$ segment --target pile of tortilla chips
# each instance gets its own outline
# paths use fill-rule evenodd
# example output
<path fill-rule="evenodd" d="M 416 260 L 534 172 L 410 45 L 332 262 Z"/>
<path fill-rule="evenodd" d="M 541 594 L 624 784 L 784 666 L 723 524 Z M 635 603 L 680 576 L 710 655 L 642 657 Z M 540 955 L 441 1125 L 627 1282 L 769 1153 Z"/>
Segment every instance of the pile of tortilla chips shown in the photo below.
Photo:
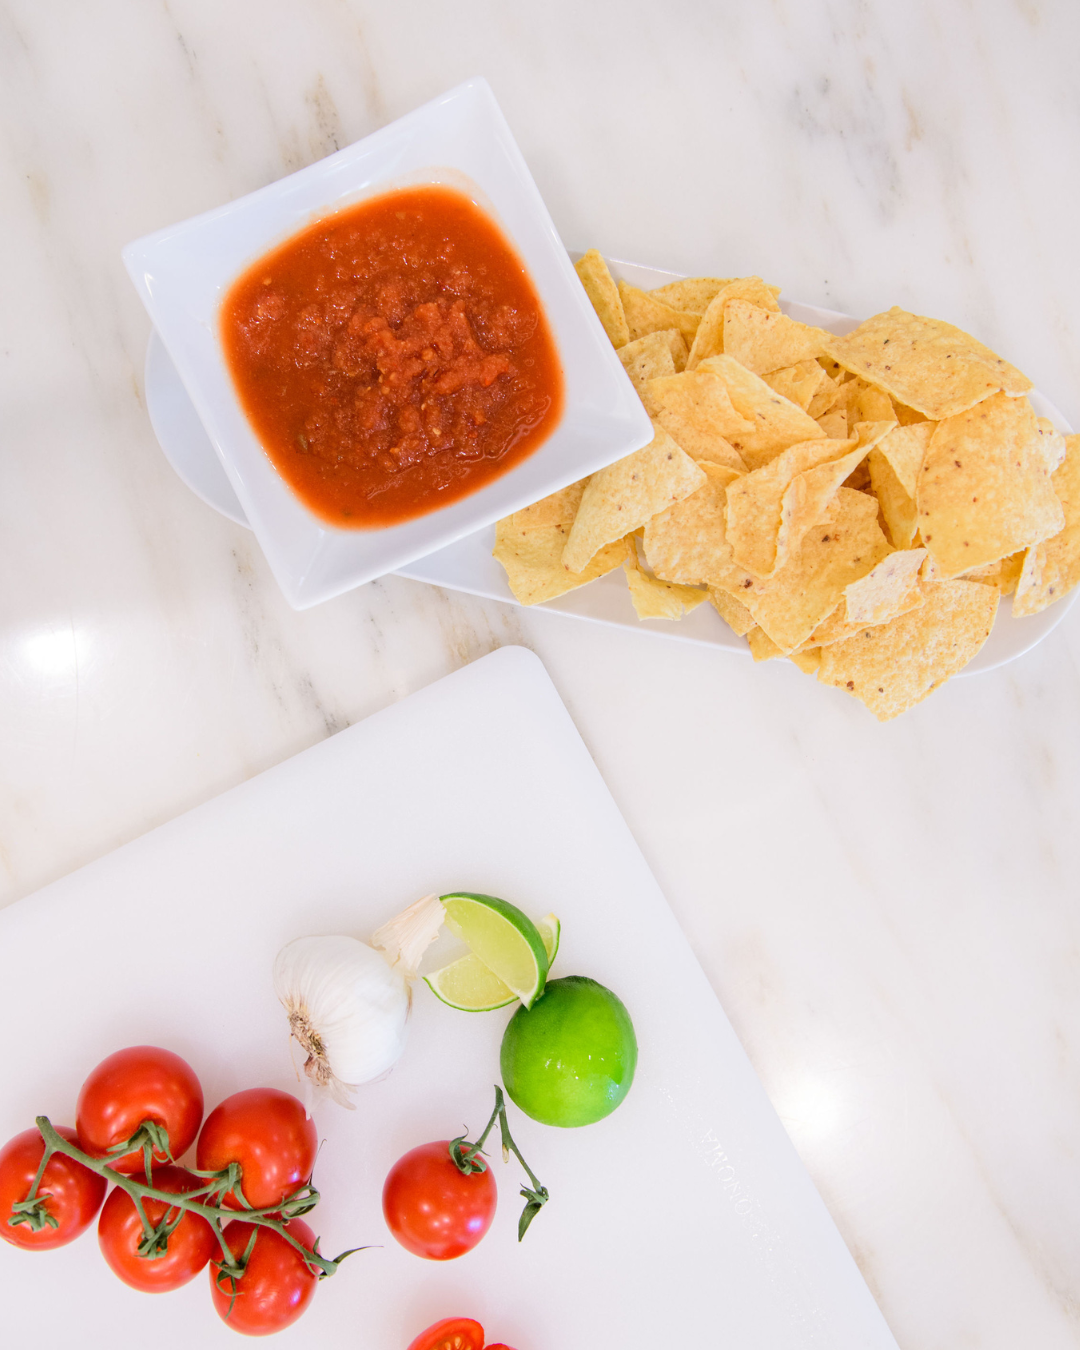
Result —
<path fill-rule="evenodd" d="M 647 292 L 615 280 L 594 249 L 577 262 L 577 272 L 650 417 L 656 434 L 645 448 L 499 523 L 495 550 L 515 595 L 525 605 L 547 600 L 623 566 L 638 617 L 677 619 L 707 599 L 737 634 L 746 636 L 755 660 L 787 657 L 805 672 L 856 696 L 883 721 L 919 702 L 972 659 L 990 633 L 1000 598 L 1014 593 L 1012 614 L 1030 616 L 1061 597 L 1080 580 L 1080 436 L 1062 436 L 1025 398 L 1031 382 L 983 345 L 947 323 L 892 308 L 841 337 L 785 316 L 777 303 L 778 290 L 757 278 L 690 278 Z"/>

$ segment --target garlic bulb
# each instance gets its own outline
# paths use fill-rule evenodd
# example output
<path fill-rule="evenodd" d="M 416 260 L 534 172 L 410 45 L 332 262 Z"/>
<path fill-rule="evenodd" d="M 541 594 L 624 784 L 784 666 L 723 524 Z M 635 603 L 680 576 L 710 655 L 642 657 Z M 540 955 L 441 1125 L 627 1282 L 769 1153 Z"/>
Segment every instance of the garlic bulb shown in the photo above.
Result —
<path fill-rule="evenodd" d="M 434 895 L 424 897 L 377 931 L 372 940 L 375 948 L 349 936 L 313 936 L 294 939 L 277 954 L 273 973 L 275 990 L 288 1015 L 291 1034 L 308 1055 L 303 1068 L 311 1084 L 328 1092 L 339 1104 L 352 1108 L 350 1095 L 357 1086 L 383 1075 L 393 1066 L 403 1050 L 411 1001 L 411 981 L 415 978 L 423 952 L 439 933 L 444 917 L 442 902 Z"/>

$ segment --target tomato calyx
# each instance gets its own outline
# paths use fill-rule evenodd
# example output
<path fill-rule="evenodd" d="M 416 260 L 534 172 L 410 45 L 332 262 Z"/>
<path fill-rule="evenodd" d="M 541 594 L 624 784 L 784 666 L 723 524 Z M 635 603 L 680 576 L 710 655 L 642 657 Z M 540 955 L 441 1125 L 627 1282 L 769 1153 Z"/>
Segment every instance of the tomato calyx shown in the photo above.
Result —
<path fill-rule="evenodd" d="M 53 1154 L 61 1153 L 125 1191 L 131 1198 L 144 1229 L 136 1253 L 149 1261 L 165 1255 L 169 1238 L 187 1211 L 198 1214 L 210 1224 L 222 1252 L 220 1274 L 237 1281 L 241 1278 L 260 1227 L 272 1229 L 303 1255 L 306 1264 L 322 1278 L 333 1275 L 346 1257 L 366 1248 L 356 1247 L 331 1260 L 319 1252 L 317 1239 L 311 1251 L 288 1233 L 288 1221 L 312 1210 L 318 1202 L 319 1194 L 310 1181 L 300 1190 L 271 1207 L 256 1210 L 242 1197 L 242 1166 L 234 1161 L 218 1173 L 190 1172 L 207 1184 L 185 1192 L 166 1191 L 155 1187 L 148 1167 L 146 1184 L 131 1175 L 119 1173 L 109 1166 L 110 1158 L 93 1158 L 61 1135 L 44 1115 L 34 1121 L 44 1143 L 44 1152 L 35 1178 L 25 1199 L 13 1203 L 8 1223 L 11 1227 L 25 1222 L 35 1231 L 58 1225 L 46 1206 L 49 1195 L 38 1191 L 47 1165 Z M 237 1260 L 223 1237 L 223 1225 L 241 1216 L 255 1227 L 247 1251 Z M 167 1209 L 156 1226 L 149 1221 L 143 1202 L 148 1199 L 163 1202 Z M 228 1209 L 216 1202 L 229 1191 L 240 1200 L 242 1210 Z M 118 1147 L 130 1153 L 129 1141 Z"/>
<path fill-rule="evenodd" d="M 152 1167 L 155 1160 L 160 1165 L 164 1161 L 174 1165 L 176 1161 L 173 1155 L 168 1129 L 163 1125 L 152 1119 L 146 1119 L 128 1139 L 112 1146 L 106 1150 L 104 1161 L 110 1162 L 135 1152 L 143 1152 L 143 1171 L 149 1180 L 152 1176 Z"/>
<path fill-rule="evenodd" d="M 519 1193 L 526 1203 L 518 1222 L 518 1241 L 521 1241 L 533 1220 L 550 1198 L 547 1188 L 542 1185 L 530 1168 L 513 1139 L 508 1126 L 503 1090 L 495 1085 L 495 1107 L 483 1131 L 475 1143 L 471 1143 L 464 1134 L 450 1141 L 448 1146 L 450 1157 L 460 1172 L 466 1176 L 487 1170 L 487 1164 L 482 1155 L 484 1143 L 497 1121 L 500 1127 L 503 1161 L 507 1163 L 512 1152 L 528 1176 L 531 1186 L 522 1186 Z"/>

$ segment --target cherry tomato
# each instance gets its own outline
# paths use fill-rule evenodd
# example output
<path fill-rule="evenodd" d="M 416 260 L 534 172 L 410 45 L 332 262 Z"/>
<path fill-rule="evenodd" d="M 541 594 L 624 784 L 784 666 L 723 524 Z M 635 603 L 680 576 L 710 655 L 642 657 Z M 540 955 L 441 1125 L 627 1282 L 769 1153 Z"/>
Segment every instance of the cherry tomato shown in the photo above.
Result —
<path fill-rule="evenodd" d="M 13 1213 L 13 1205 L 27 1197 L 44 1153 L 44 1142 L 39 1131 L 33 1127 L 15 1136 L 0 1151 L 0 1237 L 13 1245 L 32 1250 L 47 1250 L 62 1246 L 74 1240 L 90 1225 L 102 1204 L 107 1186 L 106 1180 L 63 1154 L 54 1154 L 45 1169 L 38 1194 L 48 1195 L 47 1210 L 59 1222 L 56 1228 L 46 1227 L 35 1233 L 26 1222 L 13 1227 L 7 1222 Z M 56 1131 L 71 1144 L 77 1142 L 76 1130 L 59 1126 Z"/>
<path fill-rule="evenodd" d="M 118 1051 L 101 1062 L 86 1079 L 79 1093 L 76 1123 L 80 1147 L 92 1157 L 104 1157 L 110 1148 L 130 1138 L 147 1119 L 168 1131 L 172 1158 L 178 1161 L 195 1140 L 203 1114 L 203 1093 L 195 1073 L 181 1057 L 167 1050 L 148 1046 L 137 1046 Z M 138 1149 L 109 1163 L 115 1170 L 128 1174 L 144 1170 L 143 1152 Z M 160 1149 L 153 1150 L 154 1163 L 169 1161 Z"/>
<path fill-rule="evenodd" d="M 319 1275 L 286 1240 L 273 1230 L 261 1228 L 243 1275 L 238 1281 L 235 1300 L 227 1276 L 218 1284 L 219 1263 L 212 1260 L 210 1268 L 211 1292 L 215 1309 L 233 1330 L 249 1335 L 268 1335 L 291 1325 L 305 1311 L 313 1296 Z M 255 1225 L 237 1219 L 224 1228 L 225 1241 L 236 1258 L 242 1257 Z M 315 1235 L 302 1220 L 294 1219 L 288 1224 L 288 1232 L 310 1251 L 314 1249 Z"/>
<path fill-rule="evenodd" d="M 303 1186 L 312 1175 L 318 1148 L 317 1129 L 300 1101 L 288 1094 L 272 1088 L 255 1088 L 236 1093 L 219 1104 L 207 1118 L 197 1144 L 197 1168 L 201 1171 L 219 1171 L 234 1161 L 242 1164 L 242 1192 L 251 1207 L 258 1209 L 274 1206 Z M 221 1202 L 228 1208 L 243 1208 L 230 1191 Z"/>
<path fill-rule="evenodd" d="M 484 1329 L 477 1321 L 467 1318 L 449 1318 L 442 1320 L 423 1331 L 410 1344 L 407 1350 L 483 1350 L 485 1339 Z"/>
<path fill-rule="evenodd" d="M 383 1185 L 383 1211 L 388 1227 L 398 1241 L 412 1253 L 433 1260 L 454 1259 L 471 1250 L 485 1235 L 493 1219 L 497 1201 L 496 1185 L 491 1169 L 465 1176 L 449 1155 L 449 1141 L 438 1141 L 414 1148 L 395 1163 Z"/>
<path fill-rule="evenodd" d="M 112 1191 L 101 1212 L 98 1224 L 99 1245 L 106 1262 L 118 1277 L 133 1288 L 152 1293 L 171 1291 L 187 1283 L 205 1266 L 219 1246 L 208 1222 L 197 1214 L 185 1213 L 169 1237 L 165 1254 L 153 1258 L 137 1255 L 137 1247 L 143 1236 L 143 1228 L 133 1201 L 118 1185 Z M 153 1170 L 152 1184 L 155 1188 L 175 1194 L 197 1190 L 204 1182 L 181 1168 L 167 1166 Z M 156 1226 L 169 1208 L 164 1202 L 145 1198 L 143 1206 L 150 1224 Z M 137 1174 L 135 1179 L 146 1184 L 145 1175 Z"/>

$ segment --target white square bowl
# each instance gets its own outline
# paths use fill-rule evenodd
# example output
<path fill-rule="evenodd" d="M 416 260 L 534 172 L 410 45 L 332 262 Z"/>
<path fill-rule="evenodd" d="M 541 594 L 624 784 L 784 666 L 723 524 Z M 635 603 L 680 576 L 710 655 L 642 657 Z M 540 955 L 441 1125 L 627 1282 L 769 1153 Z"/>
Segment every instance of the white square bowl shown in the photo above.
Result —
<path fill-rule="evenodd" d="M 180 375 L 283 593 L 295 608 L 304 609 L 436 551 L 643 446 L 653 436 L 650 422 L 591 306 L 486 80 L 475 78 L 355 144 L 239 200 L 131 243 L 123 252 L 124 263 Z M 524 262 L 544 306 L 562 362 L 565 389 L 564 410 L 556 429 L 532 455 L 474 493 L 418 518 L 381 529 L 344 530 L 325 523 L 306 508 L 278 474 L 245 415 L 228 372 L 218 333 L 218 308 L 232 281 L 260 256 L 321 217 L 394 188 L 437 182 L 462 189 L 497 222 Z"/>

